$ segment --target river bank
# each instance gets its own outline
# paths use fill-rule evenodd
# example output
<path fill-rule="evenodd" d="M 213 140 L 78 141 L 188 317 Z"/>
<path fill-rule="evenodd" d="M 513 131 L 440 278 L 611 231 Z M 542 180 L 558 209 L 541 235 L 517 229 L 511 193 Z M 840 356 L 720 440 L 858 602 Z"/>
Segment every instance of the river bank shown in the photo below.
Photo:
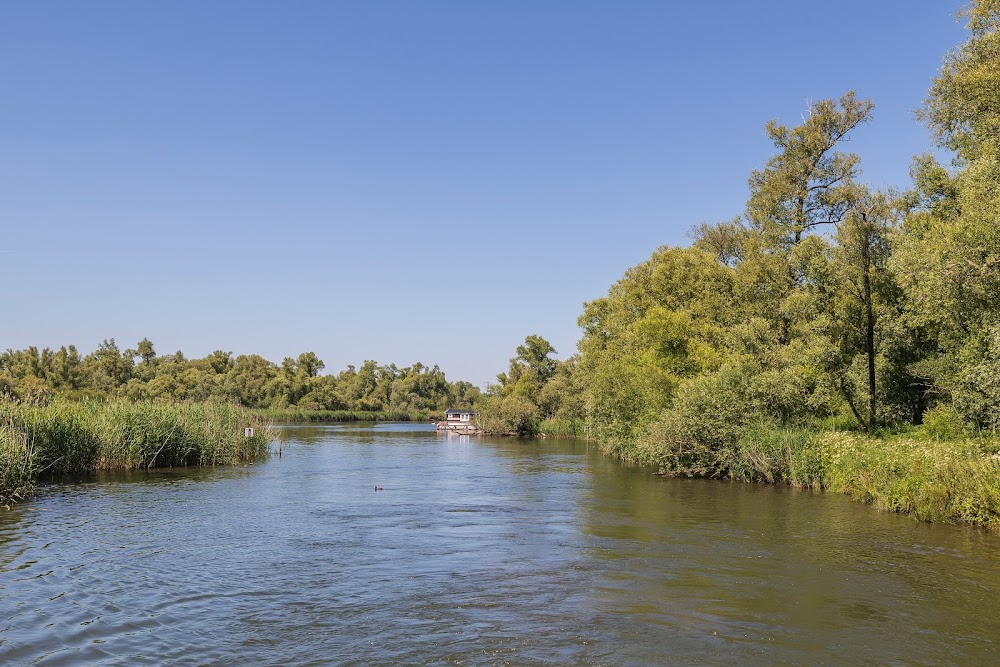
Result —
<path fill-rule="evenodd" d="M 786 485 L 841 493 L 884 511 L 903 513 L 922 521 L 962 523 L 1000 530 L 1000 439 L 924 428 L 878 435 L 814 428 L 782 428 L 762 425 L 748 428 L 734 444 L 716 445 L 672 442 L 653 433 L 628 447 L 605 447 L 604 452 L 622 461 L 647 465 L 661 475 L 711 478 Z M 0 504 L 9 505 L 33 494 L 38 481 L 99 471 L 241 463 L 267 456 L 271 419 L 290 422 L 425 421 L 424 415 L 338 411 L 253 411 L 233 405 L 214 403 L 166 403 L 116 401 L 75 403 L 57 402 L 43 406 L 0 402 Z M 552 422 L 542 422 L 542 435 L 579 436 L 583 425 L 578 422 Z M 252 438 L 244 435 L 246 427 L 254 429 Z"/>
<path fill-rule="evenodd" d="M 38 481 L 102 471 L 184 466 L 226 465 L 256 460 L 267 455 L 272 434 L 271 421 L 245 408 L 225 403 L 176 403 L 119 401 L 55 402 L 45 405 L 35 405 L 6 401 L 0 403 L 0 505 L 8 505 L 33 494 Z"/>
<path fill-rule="evenodd" d="M 858 501 L 873 505 L 880 510 L 907 514 L 920 521 L 962 523 L 1000 530 L 1000 439 L 979 434 L 939 433 L 920 427 L 882 434 L 801 428 L 761 426 L 747 428 L 736 442 L 723 445 L 672 442 L 654 432 L 633 448 L 608 451 L 621 459 L 653 466 L 660 475 L 716 478 L 787 485 L 845 494 Z"/>

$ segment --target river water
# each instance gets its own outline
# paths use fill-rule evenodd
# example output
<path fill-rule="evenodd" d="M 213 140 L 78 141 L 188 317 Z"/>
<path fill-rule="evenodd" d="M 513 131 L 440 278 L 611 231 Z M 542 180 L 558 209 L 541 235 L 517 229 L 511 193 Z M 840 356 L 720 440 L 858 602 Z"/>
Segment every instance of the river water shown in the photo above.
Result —
<path fill-rule="evenodd" d="M 38 498 L 0 515 L 0 665 L 344 665 L 987 664 L 1000 663 L 1000 537 L 965 527 L 920 524 L 830 495 L 738 483 L 664 479 L 609 461 L 584 441 L 519 441 L 437 435 L 428 425 L 283 427 L 284 456 L 251 466 L 137 473 L 45 488 Z"/>

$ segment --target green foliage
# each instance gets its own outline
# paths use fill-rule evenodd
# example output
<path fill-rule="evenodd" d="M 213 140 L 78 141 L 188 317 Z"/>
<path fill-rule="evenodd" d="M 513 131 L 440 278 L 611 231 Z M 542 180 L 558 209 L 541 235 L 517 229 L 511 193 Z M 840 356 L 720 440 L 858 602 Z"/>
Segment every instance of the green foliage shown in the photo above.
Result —
<path fill-rule="evenodd" d="M 575 437 L 581 437 L 586 435 L 586 424 L 584 420 L 580 419 L 574 420 L 559 419 L 545 419 L 540 423 L 538 431 L 543 435 L 548 436 Z"/>
<path fill-rule="evenodd" d="M 945 441 L 907 438 L 876 439 L 844 434 L 826 434 L 820 439 L 828 467 L 826 486 L 832 490 L 846 493 L 859 500 L 871 503 L 882 510 L 908 513 L 921 520 L 945 522 L 959 522 L 1000 527 L 1000 462 L 993 444 L 971 439 Z"/>
<path fill-rule="evenodd" d="M 32 493 L 37 479 L 87 473 L 99 470 L 114 470 L 177 466 L 231 464 L 255 460 L 267 455 L 272 435 L 269 422 L 246 408 L 226 403 L 175 403 L 115 400 L 77 403 L 55 401 L 46 405 L 0 400 L 0 502 L 7 504 Z M 253 437 L 245 437 L 244 428 L 254 428 Z"/>
<path fill-rule="evenodd" d="M 682 474 L 726 475 L 747 425 L 761 420 L 785 427 L 848 414 L 867 431 L 902 422 L 919 423 L 934 398 L 954 405 L 959 421 L 992 432 L 1000 426 L 1000 207 L 996 174 L 984 163 L 1000 164 L 995 112 L 1000 79 L 997 2 L 978 2 L 968 10 L 974 37 L 949 58 L 928 102 L 927 118 L 945 144 L 959 151 L 959 170 L 951 173 L 926 156 L 913 166 L 914 190 L 904 195 L 870 191 L 856 182 L 860 158 L 837 150 L 849 133 L 870 119 L 873 105 L 852 94 L 811 104 L 801 124 L 793 128 L 771 121 L 766 128 L 777 152 L 750 177 L 750 195 L 742 217 L 694 229 L 693 248 L 660 248 L 648 261 L 628 270 L 604 297 L 588 303 L 579 321 L 583 330 L 576 382 L 584 389 L 588 425 L 609 453 L 629 460 L 654 461 Z"/>
<path fill-rule="evenodd" d="M 481 415 L 476 419 L 477 427 L 487 433 L 501 435 L 532 435 L 540 432 L 564 435 L 583 428 L 585 409 L 584 393 L 576 356 L 562 362 L 549 357 L 557 352 L 548 341 L 538 335 L 529 335 L 523 344 L 516 348 L 516 356 L 510 359 L 508 372 L 497 375 L 499 384 L 491 386 L 487 395 L 479 399 L 476 406 Z"/>
<path fill-rule="evenodd" d="M 483 398 L 478 407 L 481 414 L 475 418 L 475 425 L 483 431 L 490 434 L 527 436 L 536 434 L 539 429 L 539 419 L 538 408 L 531 400 L 524 396 L 516 394 L 507 395 L 493 394 Z"/>
<path fill-rule="evenodd" d="M 33 454 L 27 433 L 14 428 L 12 424 L 0 422 L 0 506 L 8 507 L 18 501 L 34 494 L 36 474 L 33 465 Z"/>
<path fill-rule="evenodd" d="M 826 472 L 818 435 L 816 429 L 796 428 L 776 428 L 772 425 L 758 423 L 747 428 L 740 438 L 729 465 L 728 476 L 737 480 L 752 482 L 783 483 L 799 487 L 822 488 Z"/>
<path fill-rule="evenodd" d="M 418 421 L 426 421 L 430 419 L 431 415 L 423 413 L 368 411 L 328 410 L 305 408 L 300 407 L 281 409 L 262 409 L 254 411 L 264 417 L 275 422 L 289 423 L 294 422 L 368 422 L 391 421 L 397 422 Z"/>
<path fill-rule="evenodd" d="M 638 439 L 634 453 L 624 451 L 618 452 L 625 458 L 645 463 L 657 464 L 679 474 L 717 477 L 725 473 L 732 449 L 753 413 L 746 408 L 750 400 L 749 376 L 741 366 L 727 365 L 717 372 L 692 378 L 682 384 L 671 407 L 663 412 L 657 420 L 649 425 Z"/>
<path fill-rule="evenodd" d="M 816 227 L 839 222 L 853 205 L 854 195 L 852 181 L 857 172 L 859 159 L 857 155 L 840 153 L 833 150 L 853 129 L 869 120 L 874 106 L 870 101 L 859 99 L 850 91 L 838 101 L 824 100 L 811 105 L 803 123 L 793 129 L 770 120 L 766 126 L 766 131 L 778 152 L 762 170 L 755 170 L 750 177 L 751 196 L 748 202 L 747 215 L 753 226 L 764 234 L 770 243 L 786 248 L 799 243 L 807 232 Z"/>
<path fill-rule="evenodd" d="M 921 431 L 929 437 L 940 439 L 953 439 L 966 434 L 967 428 L 953 408 L 941 402 L 924 413 Z"/>
<path fill-rule="evenodd" d="M 799 125 L 766 124 L 776 152 L 749 178 L 750 196 L 740 217 L 694 228 L 692 248 L 658 248 L 649 260 L 627 270 L 605 295 L 584 305 L 579 353 L 566 375 L 537 369 L 549 348 L 523 345 L 483 410 L 486 418 L 510 409 L 501 401 L 517 398 L 526 410 L 536 405 L 551 424 L 570 417 L 559 412 L 579 393 L 589 431 L 611 456 L 659 467 L 663 474 L 707 476 L 835 488 L 885 508 L 936 520 L 997 524 L 1000 492 L 996 434 L 1000 419 L 1000 0 L 975 0 L 964 12 L 970 27 L 970 39 L 947 56 L 922 114 L 943 147 L 956 152 L 951 169 L 924 155 L 912 165 L 913 190 L 903 193 L 872 191 L 859 183 L 860 157 L 839 150 L 851 132 L 871 119 L 873 104 L 852 94 L 811 104 Z"/>
<path fill-rule="evenodd" d="M 734 297 L 733 270 L 708 252 L 695 248 L 664 248 L 658 250 L 650 260 L 630 269 L 609 291 L 608 296 L 588 303 L 579 321 L 584 331 L 580 346 L 579 374 L 586 393 L 588 417 L 598 440 L 625 445 L 669 406 L 682 379 L 719 367 L 726 326 L 730 324 Z"/>
<path fill-rule="evenodd" d="M 335 375 L 320 375 L 325 365 L 313 351 L 286 358 L 278 365 L 258 355 L 235 356 L 219 349 L 202 359 L 188 359 L 180 352 L 158 357 L 150 339 L 140 340 L 135 349 L 119 350 L 114 339 L 108 339 L 92 354 L 81 358 L 73 345 L 56 351 L 33 348 L 0 352 L 0 396 L 32 403 L 44 403 L 56 397 L 71 400 L 122 398 L 131 400 L 236 402 L 250 408 L 419 414 L 437 413 L 452 407 L 473 407 L 480 390 L 467 382 L 449 383 L 441 369 L 417 363 L 404 369 L 367 360 L 359 371 L 351 367 Z"/>
<path fill-rule="evenodd" d="M 916 358 L 911 365 L 927 392 L 951 403 L 963 422 L 995 432 L 1000 422 L 1000 401 L 997 333 L 1000 329 L 1000 117 L 1000 4 L 995 0 L 977 0 L 962 12 L 969 21 L 970 39 L 947 55 L 940 73 L 934 81 L 922 115 L 942 146 L 955 152 L 954 168 L 949 171 L 927 156 L 918 158 L 913 167 L 914 191 L 906 196 L 910 209 L 902 234 L 896 243 L 891 263 L 906 297 L 905 323 L 919 334 Z"/>

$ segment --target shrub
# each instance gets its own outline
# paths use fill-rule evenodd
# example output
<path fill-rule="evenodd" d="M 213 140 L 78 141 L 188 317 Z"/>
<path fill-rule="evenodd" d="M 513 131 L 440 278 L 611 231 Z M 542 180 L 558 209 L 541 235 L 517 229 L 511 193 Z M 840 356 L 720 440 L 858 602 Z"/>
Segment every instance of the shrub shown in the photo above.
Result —
<path fill-rule="evenodd" d="M 940 403 L 924 413 L 921 429 L 922 433 L 933 438 L 944 439 L 952 439 L 965 435 L 967 430 L 962 418 L 948 404 Z"/>
<path fill-rule="evenodd" d="M 538 409 L 531 400 L 523 396 L 514 394 L 507 396 L 487 396 L 482 399 L 478 407 L 480 413 L 475 422 L 476 426 L 486 433 L 501 435 L 533 435 L 538 432 L 539 424 Z"/>

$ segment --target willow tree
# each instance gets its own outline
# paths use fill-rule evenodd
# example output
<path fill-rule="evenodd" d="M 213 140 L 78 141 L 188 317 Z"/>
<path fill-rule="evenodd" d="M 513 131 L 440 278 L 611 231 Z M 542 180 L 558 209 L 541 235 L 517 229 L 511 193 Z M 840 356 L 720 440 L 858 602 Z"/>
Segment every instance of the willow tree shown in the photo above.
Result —
<path fill-rule="evenodd" d="M 859 157 L 852 153 L 845 153 L 834 150 L 859 125 L 870 120 L 873 107 L 872 101 L 857 98 L 855 92 L 848 92 L 837 101 L 825 100 L 810 105 L 803 123 L 795 127 L 789 127 L 773 120 L 766 123 L 766 132 L 778 151 L 761 170 L 754 170 L 749 180 L 751 194 L 747 207 L 747 216 L 752 225 L 766 234 L 783 247 L 798 244 L 806 233 L 821 225 L 833 225 L 841 220 L 851 205 L 853 191 L 852 182 L 858 171 Z"/>
<path fill-rule="evenodd" d="M 797 318 L 806 315 L 801 307 L 802 287 L 807 281 L 808 266 L 825 253 L 824 241 L 811 232 L 838 224 L 850 209 L 858 191 L 855 179 L 859 172 L 860 159 L 856 154 L 836 150 L 855 128 L 871 119 L 873 104 L 849 91 L 838 100 L 827 99 L 810 104 L 802 123 L 792 127 L 771 120 L 765 125 L 766 132 L 777 150 L 762 169 L 754 170 L 749 178 L 750 194 L 744 216 L 751 233 L 744 236 L 736 265 L 741 299 L 775 327 L 783 344 L 791 342 Z"/>

